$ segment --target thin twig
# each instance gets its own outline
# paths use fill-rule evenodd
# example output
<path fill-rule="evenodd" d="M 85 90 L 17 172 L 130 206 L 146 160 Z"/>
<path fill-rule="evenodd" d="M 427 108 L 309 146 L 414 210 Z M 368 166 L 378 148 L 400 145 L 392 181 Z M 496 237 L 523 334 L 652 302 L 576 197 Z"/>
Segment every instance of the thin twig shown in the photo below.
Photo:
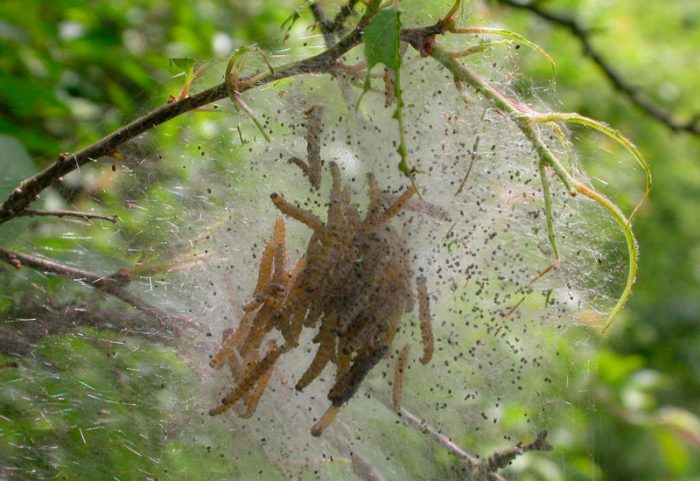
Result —
<path fill-rule="evenodd" d="M 533 442 L 523 445 L 519 444 L 513 447 L 498 451 L 484 459 L 480 459 L 466 451 L 444 434 L 424 420 L 409 411 L 401 406 L 398 412 L 402 420 L 433 438 L 436 442 L 467 464 L 472 474 L 476 474 L 479 479 L 489 477 L 496 481 L 506 481 L 503 477 L 497 474 L 498 471 L 510 465 L 515 458 L 527 452 L 534 451 L 547 451 L 553 449 L 547 440 L 547 431 L 540 431 Z M 396 411 L 384 394 L 371 387 L 367 390 L 388 408 L 395 412 Z"/>
<path fill-rule="evenodd" d="M 459 458 L 468 463 L 470 467 L 477 467 L 480 463 L 479 459 L 475 456 L 467 452 L 455 443 L 447 436 L 443 434 L 425 421 L 420 419 L 402 406 L 400 409 L 400 414 L 401 418 L 411 424 L 422 432 L 428 434 L 436 441 Z"/>
<path fill-rule="evenodd" d="M 547 430 L 541 431 L 533 442 L 494 452 L 490 457 L 481 460 L 467 452 L 455 443 L 448 437 L 426 422 L 402 407 L 400 413 L 402 419 L 429 435 L 445 448 L 467 463 L 472 472 L 482 476 L 486 475 L 496 481 L 506 481 L 496 472 L 507 467 L 519 456 L 527 452 L 536 451 L 550 451 L 552 447 L 547 440 Z"/>
<path fill-rule="evenodd" d="M 464 177 L 458 189 L 455 194 L 455 196 L 459 195 L 462 191 L 466 184 L 476 161 L 481 157 L 478 151 L 480 136 L 477 136 L 473 145 L 472 150 L 470 156 L 470 162 Z"/>
<path fill-rule="evenodd" d="M 336 39 L 345 34 L 344 22 L 347 17 L 354 13 L 354 6 L 358 0 L 351 0 L 343 6 L 332 22 L 328 20 L 323 9 L 318 1 L 311 4 L 310 7 L 317 24 L 323 35 L 325 44 L 327 48 L 332 48 L 336 42 Z M 342 61 L 336 61 L 336 68 L 331 73 L 338 83 L 342 95 L 348 106 L 354 105 L 355 101 L 351 92 L 354 81 L 342 75 L 337 75 L 342 65 Z"/>
<path fill-rule="evenodd" d="M 104 220 L 115 223 L 120 219 L 115 215 L 111 216 L 75 211 L 66 210 L 54 211 L 43 211 L 27 209 L 17 213 L 17 217 L 51 216 L 62 218 L 67 217 L 81 218 L 85 220 L 95 219 Z"/>
<path fill-rule="evenodd" d="M 534 441 L 526 445 L 519 445 L 505 450 L 497 451 L 487 458 L 483 464 L 484 468 L 487 472 L 492 473 L 504 468 L 510 465 L 514 459 L 527 452 L 534 451 L 548 451 L 553 449 L 551 445 L 547 440 L 547 430 L 540 431 Z"/>
<path fill-rule="evenodd" d="M 590 30 L 581 25 L 576 19 L 546 10 L 538 2 L 523 2 L 516 0 L 495 0 L 500 3 L 514 8 L 528 11 L 542 19 L 566 29 L 579 41 L 583 49 L 584 55 L 589 57 L 601 70 L 611 84 L 634 104 L 648 115 L 674 132 L 687 132 L 691 134 L 700 136 L 700 113 L 693 116 L 687 121 L 678 120 L 673 113 L 658 105 L 642 91 L 628 82 L 601 54 L 593 45 L 590 36 Z"/>
<path fill-rule="evenodd" d="M 415 427 L 422 432 L 428 435 L 441 445 L 454 454 L 460 459 L 464 461 L 472 468 L 477 467 L 480 463 L 479 458 L 467 452 L 445 435 L 435 428 L 409 411 L 404 407 L 400 407 L 397 413 L 403 421 Z M 385 394 L 381 392 L 373 387 L 367 387 L 368 392 L 393 412 L 397 411 Z"/>
<path fill-rule="evenodd" d="M 129 292 L 124 288 L 132 281 L 127 270 L 120 270 L 113 274 L 105 276 L 88 271 L 72 267 L 52 260 L 33 255 L 17 252 L 0 246 L 0 260 L 4 261 L 18 269 L 26 266 L 41 272 L 49 273 L 77 281 L 82 284 L 91 286 L 115 297 L 132 306 L 142 312 L 158 320 L 162 326 L 177 327 L 177 323 L 185 322 L 191 324 L 193 320 L 179 314 L 166 312 L 150 304 Z M 177 321 L 175 325 L 172 321 Z"/>

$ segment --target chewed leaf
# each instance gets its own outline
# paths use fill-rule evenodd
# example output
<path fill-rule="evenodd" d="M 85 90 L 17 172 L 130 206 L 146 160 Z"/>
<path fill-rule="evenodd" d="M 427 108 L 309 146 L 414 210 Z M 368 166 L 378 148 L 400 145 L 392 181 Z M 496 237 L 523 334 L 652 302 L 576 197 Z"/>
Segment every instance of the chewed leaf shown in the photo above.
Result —
<path fill-rule="evenodd" d="M 544 113 L 542 114 L 528 114 L 526 117 L 530 120 L 544 123 L 561 121 L 580 124 L 598 131 L 611 138 L 620 144 L 633 156 L 645 175 L 645 191 L 642 197 L 635 207 L 628 221 L 631 222 L 644 201 L 648 196 L 651 190 L 652 180 L 650 169 L 646 161 L 636 146 L 616 129 L 612 128 L 604 123 L 584 116 L 577 113 Z"/>
<path fill-rule="evenodd" d="M 169 65 L 178 69 L 183 72 L 187 75 L 192 75 L 196 61 L 195 59 L 189 58 L 169 58 Z"/>
<path fill-rule="evenodd" d="M 401 41 L 400 37 L 401 27 L 400 12 L 394 8 L 388 8 L 373 16 L 364 32 L 364 43 L 367 66 L 367 74 L 363 88 L 363 96 L 370 88 L 370 70 L 378 64 L 384 64 L 386 68 L 394 71 L 394 96 L 396 100 L 396 108 L 393 117 L 399 123 L 399 144 L 397 151 L 400 157 L 398 168 L 404 175 L 412 179 L 417 170 L 407 162 L 407 149 L 405 139 L 405 129 L 403 119 L 403 106 L 400 71 L 402 57 L 401 52 Z M 358 101 L 358 106 L 362 97 Z"/>
<path fill-rule="evenodd" d="M 364 32 L 364 40 L 365 54 L 368 70 L 380 63 L 395 71 L 399 69 L 401 64 L 400 45 L 400 32 L 401 24 L 399 11 L 393 8 L 389 8 L 374 16 L 370 21 Z"/>
<path fill-rule="evenodd" d="M 556 74 L 556 66 L 552 57 L 543 49 L 536 44 L 516 33 L 506 29 L 486 27 L 466 27 L 462 28 L 455 28 L 451 30 L 453 33 L 479 35 L 480 34 L 497 35 L 512 39 L 528 47 L 542 55 L 550 64 L 554 73 Z"/>

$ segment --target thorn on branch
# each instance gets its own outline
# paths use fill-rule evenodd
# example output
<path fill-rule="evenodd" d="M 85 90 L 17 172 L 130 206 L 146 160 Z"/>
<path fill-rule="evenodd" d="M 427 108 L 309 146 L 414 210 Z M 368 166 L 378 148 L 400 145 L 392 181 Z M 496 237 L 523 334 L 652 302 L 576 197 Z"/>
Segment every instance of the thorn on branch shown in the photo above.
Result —
<path fill-rule="evenodd" d="M 132 281 L 131 276 L 129 272 L 126 268 L 122 268 L 108 277 L 115 282 L 117 286 L 123 287 L 127 285 Z"/>

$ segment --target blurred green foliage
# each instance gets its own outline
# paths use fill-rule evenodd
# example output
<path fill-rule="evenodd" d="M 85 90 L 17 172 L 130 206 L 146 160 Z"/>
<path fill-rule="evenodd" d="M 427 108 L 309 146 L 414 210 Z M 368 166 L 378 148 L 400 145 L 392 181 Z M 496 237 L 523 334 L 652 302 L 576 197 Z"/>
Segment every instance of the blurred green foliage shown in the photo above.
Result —
<path fill-rule="evenodd" d="M 526 12 L 514 11 L 494 1 L 466 6 L 467 20 L 506 26 L 543 46 L 557 62 L 556 89 L 551 88 L 551 68 L 534 54 L 520 51 L 523 73 L 517 86 L 564 111 L 573 111 L 609 122 L 637 143 L 653 167 L 654 191 L 634 224 L 642 253 L 639 278 L 632 301 L 607 339 L 594 341 L 590 358 L 583 358 L 563 343 L 559 350 L 570 384 L 584 386 L 572 415 L 562 420 L 553 440 L 566 463 L 553 467 L 544 455 L 533 456 L 521 479 L 696 480 L 700 478 L 700 188 L 700 137 L 675 134 L 643 114 L 607 83 L 571 35 Z M 0 193 L 4 194 L 20 180 L 50 162 L 59 153 L 85 146 L 179 92 L 183 80 L 169 58 L 221 59 L 239 46 L 257 43 L 265 48 L 281 38 L 282 24 L 301 2 L 208 0 L 163 0 L 107 2 L 11 0 L 0 3 Z M 82 328 L 78 333 L 56 334 L 37 341 L 34 354 L 19 360 L 19 367 L 0 367 L 0 465 L 25 459 L 22 470 L 37 479 L 135 479 L 145 473 L 161 479 L 227 479 L 256 465 L 242 466 L 210 453 L 207 446 L 232 442 L 212 424 L 210 440 L 189 444 L 181 435 L 164 435 L 164 430 L 177 429 L 173 420 L 185 407 L 174 404 L 178 387 L 193 381 L 195 374 L 172 350 L 136 337 Z M 147 231 L 167 233 L 169 223 L 179 224 L 168 185 L 172 179 L 187 179 L 194 167 L 173 161 L 157 162 L 153 153 L 179 141 L 180 119 L 158 129 L 158 137 L 134 152 L 125 150 L 125 168 L 134 170 L 128 178 L 88 166 L 42 197 L 43 204 L 56 208 L 103 209 L 125 221 L 118 227 L 92 227 L 88 236 L 80 236 L 86 226 L 76 226 L 69 237 L 56 221 L 22 219 L 0 226 L 2 246 L 28 247 L 79 267 L 88 261 L 108 273 L 138 260 L 128 249 L 157 251 L 145 264 L 167 263 L 173 247 L 159 247 L 164 238 L 139 236 L 145 226 L 159 221 L 164 227 Z M 574 16 L 591 28 L 595 44 L 628 81 L 682 119 L 700 112 L 697 53 L 700 42 L 700 5 L 697 1 L 553 0 L 538 3 L 550 10 Z M 625 153 L 610 144 L 604 163 L 597 156 L 601 137 L 575 128 L 594 185 L 630 209 L 638 199 L 643 181 L 617 171 L 634 169 Z M 78 286 L 69 289 L 66 282 L 27 272 L 20 276 L 1 271 L 0 313 L 6 313 L 16 305 L 58 303 L 95 295 Z M 584 327 L 570 336 L 568 344 L 591 338 Z M 13 473 L 0 466 L 0 477 L 14 480 Z M 517 406 L 505 418 L 517 423 Z M 435 12 L 443 12 L 448 2 L 436 2 Z M 447 465 L 455 461 L 445 452 L 440 461 Z M 309 24 L 308 12 L 303 11 L 301 23 Z M 201 146 L 187 145 L 197 155 Z"/>
<path fill-rule="evenodd" d="M 220 448 L 232 442 L 225 426 L 213 424 L 207 428 L 208 438 L 197 437 L 178 424 L 178 420 L 192 415 L 197 405 L 190 400 L 185 406 L 176 400 L 192 397 L 188 387 L 197 381 L 194 374 L 175 351 L 145 340 L 86 328 L 74 333 L 44 338 L 34 346 L 39 359 L 22 361 L 19 366 L 1 369 L 0 376 L 3 388 L 0 392 L 0 457 L 7 472 L 0 472 L 12 479 L 14 469 L 20 479 L 88 480 L 103 479 L 185 479 L 200 480 L 223 479 L 237 476 L 239 466 L 220 456 Z"/>
<path fill-rule="evenodd" d="M 642 256 L 639 274 L 632 301 L 597 356 L 598 374 L 592 386 L 597 410 L 589 416 L 597 440 L 595 458 L 606 479 L 696 479 L 700 474 L 700 433 L 697 415 L 700 411 L 700 215 L 700 138 L 685 134 L 674 134 L 642 113 L 603 79 L 597 66 L 581 54 L 581 45 L 565 31 L 551 26 L 530 14 L 502 7 L 493 12 L 495 21 L 506 22 L 510 27 L 542 45 L 557 61 L 556 93 L 541 93 L 552 105 L 558 97 L 563 108 L 604 120 L 622 131 L 640 147 L 650 163 L 654 177 L 654 191 L 634 225 Z M 541 1 L 545 8 L 574 16 L 591 29 L 594 44 L 630 84 L 643 90 L 650 98 L 684 120 L 700 113 L 700 92 L 697 88 L 697 50 L 700 39 L 700 3 L 690 0 L 671 2 L 637 2 L 632 0 L 602 1 Z M 600 162 L 593 147 L 586 167 L 598 188 L 607 188 L 601 179 L 621 178 L 614 171 L 629 165 L 620 154 L 611 154 L 620 160 Z M 638 193 L 638 186 L 611 183 L 609 194 L 631 207 Z M 548 76 L 547 66 L 528 60 L 524 66 L 524 78 L 541 79 Z M 592 144 L 601 142 L 598 136 L 574 131 Z M 627 199 L 614 195 L 622 189 L 630 194 Z"/>

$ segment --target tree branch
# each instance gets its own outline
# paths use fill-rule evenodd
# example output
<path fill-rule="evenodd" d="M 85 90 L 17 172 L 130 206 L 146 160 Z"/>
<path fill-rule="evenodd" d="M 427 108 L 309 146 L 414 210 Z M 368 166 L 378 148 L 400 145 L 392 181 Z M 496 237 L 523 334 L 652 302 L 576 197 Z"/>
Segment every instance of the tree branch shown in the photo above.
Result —
<path fill-rule="evenodd" d="M 349 0 L 340 10 L 336 16 L 333 21 L 329 26 L 329 29 L 334 32 L 343 33 L 344 28 L 343 26 L 346 19 L 355 13 L 354 8 L 359 2 L 359 0 Z"/>
<path fill-rule="evenodd" d="M 489 458 L 485 460 L 482 464 L 484 470 L 489 473 L 493 473 L 508 466 L 519 456 L 530 451 L 547 451 L 552 450 L 552 446 L 547 440 L 547 430 L 540 431 L 534 441 L 526 445 L 518 445 L 514 447 L 493 453 Z"/>
<path fill-rule="evenodd" d="M 674 132 L 686 132 L 700 137 L 700 113 L 693 116 L 687 121 L 678 120 L 673 113 L 658 105 L 642 91 L 628 82 L 600 53 L 593 45 L 590 36 L 590 30 L 582 26 L 576 19 L 546 10 L 538 2 L 522 2 L 518 0 L 494 0 L 500 3 L 514 8 L 528 11 L 542 19 L 566 29 L 578 40 L 582 47 L 585 56 L 589 57 L 600 69 L 612 86 L 620 92 L 645 113 Z"/>
<path fill-rule="evenodd" d="M 228 97 L 229 93 L 226 81 L 192 96 L 187 96 L 163 105 L 136 119 L 91 145 L 73 154 L 65 153 L 60 155 L 56 161 L 37 174 L 24 180 L 14 189 L 0 207 L 0 224 L 21 216 L 46 215 L 101 218 L 112 221 L 116 218 L 69 211 L 46 212 L 27 209 L 42 191 L 60 181 L 67 174 L 90 162 L 95 162 L 101 157 L 113 154 L 120 145 L 137 136 L 184 113 L 194 110 L 215 101 Z M 107 276 L 76 268 L 45 258 L 0 247 L 0 260 L 18 269 L 26 266 L 41 272 L 50 273 L 91 286 L 121 300 L 157 320 L 162 325 L 181 330 L 184 325 L 193 323 L 192 319 L 176 314 L 166 312 L 150 304 L 124 289 L 131 280 L 128 271 L 122 270 Z M 251 89 L 292 76 L 316 73 L 333 73 L 337 67 L 337 60 L 362 41 L 362 31 L 370 19 L 366 13 L 358 22 L 353 31 L 327 50 L 317 55 L 301 61 L 288 64 L 276 69 L 268 74 L 238 79 L 239 93 Z M 431 26 L 424 29 L 407 29 L 406 33 L 411 43 L 420 42 L 438 33 L 442 33 L 444 29 Z M 354 12 L 353 8 L 357 1 L 350 0 L 331 23 L 325 22 L 327 28 L 340 31 L 345 18 Z"/>
<path fill-rule="evenodd" d="M 480 480 L 490 478 L 496 481 L 505 481 L 505 479 L 496 472 L 509 466 L 515 458 L 527 452 L 534 451 L 547 451 L 553 449 L 547 440 L 547 430 L 538 433 L 534 441 L 525 445 L 519 444 L 514 447 L 494 452 L 490 457 L 482 459 L 466 451 L 440 431 L 402 406 L 397 413 L 405 423 L 411 425 L 429 436 L 467 465 L 471 475 Z M 367 390 L 390 410 L 395 411 L 391 404 L 381 392 L 371 387 Z"/>
<path fill-rule="evenodd" d="M 42 191 L 59 181 L 62 177 L 88 163 L 97 161 L 101 157 L 113 154 L 120 145 L 141 134 L 182 114 L 227 97 L 228 93 L 226 82 L 222 83 L 199 93 L 161 106 L 126 125 L 93 144 L 73 154 L 65 153 L 60 155 L 56 161 L 39 173 L 21 182 L 11 193 L 0 207 L 0 224 L 18 216 L 34 202 Z M 304 60 L 283 66 L 255 82 L 246 83 L 244 78 L 240 82 L 240 92 L 282 79 L 297 75 L 315 73 L 328 73 L 334 69 L 337 59 L 361 42 L 363 29 L 368 21 L 364 16 L 353 31 L 331 48 L 317 55 Z"/>
<path fill-rule="evenodd" d="M 534 451 L 547 451 L 553 449 L 547 440 L 547 431 L 540 431 L 533 442 L 525 445 L 521 445 L 495 452 L 487 458 L 482 460 L 464 450 L 445 435 L 404 408 L 400 408 L 400 414 L 402 419 L 429 435 L 449 451 L 468 464 L 471 471 L 476 474 L 478 479 L 489 477 L 497 481 L 506 481 L 496 472 L 509 466 L 515 458 L 527 452 Z"/>
<path fill-rule="evenodd" d="M 86 326 L 102 330 L 109 330 L 124 334 L 139 336 L 171 346 L 182 338 L 163 328 L 157 320 L 136 310 L 130 312 L 116 311 L 95 302 L 72 300 L 64 304 L 54 304 L 49 300 L 40 306 L 29 302 L 18 302 L 5 313 L 3 322 L 0 326 L 0 353 L 12 356 L 26 356 L 33 353 L 37 342 L 48 336 L 72 333 L 79 327 Z"/>
<path fill-rule="evenodd" d="M 49 273 L 77 281 L 82 284 L 91 286 L 113 296 L 134 307 L 145 314 L 153 317 L 164 327 L 170 327 L 181 329 L 182 323 L 193 324 L 192 319 L 181 315 L 164 311 L 150 304 L 129 292 L 124 288 L 132 281 L 127 270 L 120 270 L 113 274 L 105 276 L 88 271 L 72 267 L 55 261 L 32 255 L 20 253 L 0 246 L 0 259 L 18 269 L 26 266 L 41 272 Z"/>
<path fill-rule="evenodd" d="M 475 456 L 467 452 L 449 438 L 423 420 L 419 418 L 406 409 L 402 407 L 399 414 L 403 420 L 410 424 L 431 437 L 437 442 L 460 459 L 468 464 L 472 468 L 477 467 L 480 463 L 479 459 Z"/>
<path fill-rule="evenodd" d="M 65 153 L 59 155 L 56 161 L 37 174 L 24 180 L 16 187 L 0 207 L 0 224 L 22 215 L 43 190 L 60 181 L 64 176 L 90 162 L 96 162 L 99 158 L 114 154 L 119 146 L 141 134 L 182 114 L 199 108 L 229 96 L 228 83 L 224 82 L 192 96 L 188 96 L 165 104 L 131 122 L 93 144 L 73 154 Z M 359 21 L 352 32 L 327 50 L 317 55 L 301 61 L 285 65 L 264 76 L 257 75 L 255 81 L 251 81 L 252 77 L 238 79 L 239 93 L 279 80 L 298 75 L 316 73 L 334 73 L 338 59 L 362 41 L 362 33 L 370 18 L 365 14 Z M 411 44 L 424 56 L 428 54 L 434 40 L 434 35 L 445 33 L 445 25 L 440 21 L 434 25 L 423 28 L 404 29 L 401 33 L 402 40 Z M 328 28 L 340 28 L 346 17 L 352 13 L 356 1 L 350 1 L 338 14 L 332 24 L 327 23 Z"/>

